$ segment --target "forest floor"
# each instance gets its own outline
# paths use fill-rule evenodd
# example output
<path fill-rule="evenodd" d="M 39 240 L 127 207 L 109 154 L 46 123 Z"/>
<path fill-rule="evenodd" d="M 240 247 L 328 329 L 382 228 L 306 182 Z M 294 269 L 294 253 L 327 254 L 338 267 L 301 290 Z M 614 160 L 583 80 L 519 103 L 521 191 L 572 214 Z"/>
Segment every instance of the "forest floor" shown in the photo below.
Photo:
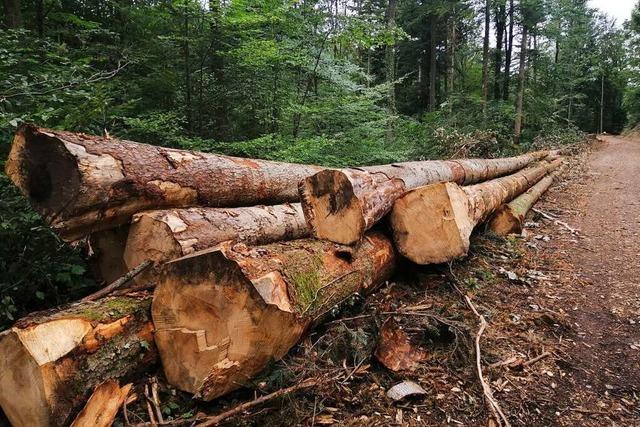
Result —
<path fill-rule="evenodd" d="M 164 386 L 161 394 L 162 408 L 167 416 L 188 418 L 223 412 L 231 407 L 311 377 L 326 380 L 321 386 L 271 401 L 233 418 L 229 425 L 492 425 L 476 370 L 474 342 L 480 324 L 461 294 L 467 295 L 488 324 L 480 340 L 483 374 L 511 425 L 541 426 L 556 425 L 565 426 L 640 425 L 640 199 L 637 195 L 640 184 L 640 142 L 607 136 L 572 157 L 561 181 L 550 190 L 538 204 L 522 236 L 503 238 L 480 234 L 474 237 L 469 258 L 449 265 L 420 268 L 407 264 L 401 265 L 395 279 L 366 301 L 357 300 L 316 330 L 280 362 L 246 388 L 209 404 L 199 403 Z M 394 350 L 411 349 L 412 366 L 405 370 L 391 371 L 372 355 L 383 335 Z M 422 386 L 427 394 L 395 402 L 385 394 L 389 387 L 408 379 Z M 146 420 L 145 405 L 129 405 L 129 419 Z M 539 212 L 558 218 L 551 221 Z"/>

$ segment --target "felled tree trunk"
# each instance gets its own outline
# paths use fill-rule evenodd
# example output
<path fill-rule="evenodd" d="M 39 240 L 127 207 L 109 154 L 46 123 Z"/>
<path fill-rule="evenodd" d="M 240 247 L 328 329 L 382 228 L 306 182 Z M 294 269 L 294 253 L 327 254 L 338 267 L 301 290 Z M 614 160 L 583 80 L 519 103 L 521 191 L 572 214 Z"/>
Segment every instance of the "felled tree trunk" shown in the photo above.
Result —
<path fill-rule="evenodd" d="M 546 174 L 555 169 L 563 162 L 560 158 L 550 163 L 543 162 L 508 176 L 466 187 L 462 187 L 450 182 L 429 185 L 412 190 L 397 200 L 390 215 L 390 220 L 397 249 L 403 255 L 413 262 L 420 264 L 443 263 L 467 254 L 469 247 L 469 239 L 474 227 L 485 219 L 504 203 L 514 198 L 536 183 Z"/>
<path fill-rule="evenodd" d="M 545 158 L 550 152 L 542 151 L 511 158 L 493 159 L 467 159 L 452 161 L 434 161 L 412 162 L 359 169 L 324 170 L 306 178 L 300 184 L 300 196 L 305 217 L 311 231 L 315 237 L 343 244 L 354 244 L 377 222 L 390 211 L 395 201 L 407 191 L 422 186 L 439 182 L 454 182 L 460 184 L 467 184 L 486 180 L 518 170 L 536 160 Z"/>
<path fill-rule="evenodd" d="M 239 158 L 165 148 L 116 139 L 52 130 L 25 125 L 17 131 L 6 166 L 6 173 L 64 240 L 75 240 L 92 232 L 128 222 L 131 216 L 140 211 L 165 207 L 186 207 L 195 205 L 221 207 L 248 206 L 264 203 L 273 204 L 298 201 L 297 185 L 300 180 L 320 170 L 320 167 Z"/>
<path fill-rule="evenodd" d="M 239 208 L 195 208 L 141 212 L 133 218 L 124 254 L 124 261 L 130 270 L 146 260 L 163 261 L 175 259 L 191 253 L 212 247 L 225 241 L 240 241 L 251 245 L 303 238 L 309 234 L 300 204 L 285 205 L 259 206 Z"/>
<path fill-rule="evenodd" d="M 267 365 L 272 360 L 281 358 L 300 338 L 310 325 L 339 304 L 357 293 L 367 293 L 388 278 L 394 265 L 395 257 L 391 242 L 381 234 L 367 234 L 359 248 L 345 247 L 317 240 L 305 239 L 248 248 L 241 244 L 230 244 L 185 257 L 165 265 L 152 303 L 152 315 L 157 330 L 155 336 L 166 377 L 169 383 L 202 399 L 209 400 L 238 388 Z"/>
<path fill-rule="evenodd" d="M 497 235 L 504 236 L 510 234 L 518 234 L 522 233 L 524 221 L 526 216 L 529 211 L 537 201 L 549 188 L 553 184 L 556 173 L 546 176 L 528 190 L 507 204 L 500 206 L 492 216 L 487 225 L 487 229 Z"/>
<path fill-rule="evenodd" d="M 68 425 L 77 411 L 85 402 L 95 387 L 110 378 L 127 378 L 139 374 L 152 367 L 157 358 L 153 337 L 153 326 L 150 320 L 150 295 L 143 295 L 139 297 L 125 297 L 107 298 L 98 301 L 73 305 L 63 310 L 39 313 L 18 321 L 15 326 L 0 335 L 0 405 L 13 426 L 57 426 Z"/>

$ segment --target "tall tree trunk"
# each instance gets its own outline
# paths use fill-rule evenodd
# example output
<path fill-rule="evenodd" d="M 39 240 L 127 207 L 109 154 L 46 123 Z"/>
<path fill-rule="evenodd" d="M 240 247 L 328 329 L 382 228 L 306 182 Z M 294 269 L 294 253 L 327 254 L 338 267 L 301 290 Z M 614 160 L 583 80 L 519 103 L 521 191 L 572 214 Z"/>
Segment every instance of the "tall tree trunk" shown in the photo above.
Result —
<path fill-rule="evenodd" d="M 447 49 L 448 47 L 447 84 L 447 93 L 450 94 L 454 92 L 455 88 L 455 66 L 456 44 L 456 31 L 457 25 L 455 11 L 453 15 L 450 19 L 448 31 L 448 42 Z M 453 106 L 451 102 L 449 102 L 449 106 L 450 112 Z"/>
<path fill-rule="evenodd" d="M 23 24 L 21 9 L 21 0 L 3 0 L 4 18 L 4 22 L 5 26 L 9 29 L 20 28 Z"/>
<path fill-rule="evenodd" d="M 183 38 L 184 36 L 183 46 L 184 62 L 185 84 L 185 116 L 187 124 L 189 130 L 193 131 L 192 106 L 191 68 L 190 49 L 189 36 L 189 27 L 188 6 L 184 5 L 183 29 L 184 31 Z"/>
<path fill-rule="evenodd" d="M 546 157 L 549 152 L 543 151 L 510 158 L 494 159 L 466 159 L 455 161 L 433 161 L 413 162 L 371 167 L 366 171 L 360 169 L 326 170 L 309 177 L 300 183 L 300 193 L 306 220 L 315 237 L 345 244 L 353 244 L 360 240 L 366 231 L 384 216 L 392 207 L 395 200 L 407 191 L 422 186 L 438 182 L 453 181 L 462 184 L 467 184 L 493 178 L 519 169 L 536 160 Z"/>
<path fill-rule="evenodd" d="M 483 45 L 482 80 L 482 89 L 483 111 L 487 112 L 486 111 L 486 106 L 488 99 L 488 92 L 489 80 L 488 76 L 489 72 L 489 47 L 490 25 L 490 5 L 489 0 L 485 0 L 484 17 L 484 32 Z"/>
<path fill-rule="evenodd" d="M 528 29 L 526 23 L 522 29 L 522 36 L 520 58 L 519 63 L 518 86 L 518 90 L 516 102 L 516 114 L 514 128 L 514 143 L 519 144 L 521 139 L 523 120 L 523 108 L 525 87 L 527 51 L 528 41 Z"/>
<path fill-rule="evenodd" d="M 444 263 L 465 255 L 468 251 L 470 243 L 469 238 L 475 226 L 484 220 L 503 204 L 513 199 L 537 182 L 549 172 L 560 166 L 562 160 L 558 159 L 551 163 L 543 162 L 508 176 L 465 187 L 461 187 L 454 183 L 441 183 L 420 187 L 408 192 L 395 202 L 390 218 L 397 250 L 408 259 L 418 264 L 427 264 Z"/>
<path fill-rule="evenodd" d="M 604 71 L 601 76 L 601 86 L 600 107 L 600 118 L 599 129 L 599 133 L 603 133 L 604 129 L 603 130 L 604 120 Z"/>
<path fill-rule="evenodd" d="M 180 259 L 166 265 L 161 274 L 152 305 L 152 314 L 156 330 L 155 337 L 167 381 L 178 388 L 195 394 L 199 398 L 209 400 L 240 387 L 274 360 L 283 357 L 311 326 L 333 309 L 357 293 L 369 294 L 389 277 L 395 264 L 395 253 L 390 241 L 381 234 L 371 232 L 358 248 L 345 247 L 313 239 L 306 239 L 248 248 L 238 245 L 224 245 L 216 249 Z"/>
<path fill-rule="evenodd" d="M 430 20 L 431 24 L 429 43 L 429 57 L 430 61 L 429 70 L 429 96 L 428 111 L 434 111 L 436 106 L 436 79 L 437 75 L 436 46 L 436 31 L 437 19 L 435 15 L 432 15 Z"/>
<path fill-rule="evenodd" d="M 506 7 L 505 0 L 502 0 L 496 10 L 496 48 L 495 53 L 494 76 L 494 98 L 497 100 L 502 99 L 502 90 L 503 78 L 501 74 L 502 68 L 502 59 L 503 45 L 506 23 Z"/>
<path fill-rule="evenodd" d="M 507 101 L 509 99 L 510 91 L 511 70 L 511 66 L 513 49 L 513 44 L 514 36 L 513 32 L 514 26 L 514 0 L 509 0 L 509 22 L 508 31 L 505 35 L 505 72 L 504 77 L 503 100 Z"/>
<path fill-rule="evenodd" d="M 395 85 L 393 83 L 395 80 L 395 42 L 391 42 L 386 45 L 385 52 L 385 62 L 386 80 L 389 85 L 388 94 L 388 107 L 391 113 L 395 115 L 396 109 Z M 385 18 L 388 31 L 394 30 L 395 26 L 397 4 L 397 0 L 389 0 Z"/>
<path fill-rule="evenodd" d="M 300 180 L 323 169 L 322 167 L 255 160 L 178 150 L 120 140 L 45 129 L 26 124 L 18 130 L 6 165 L 6 173 L 17 187 L 30 199 L 32 204 L 48 221 L 52 228 L 67 240 L 75 240 L 90 233 L 128 222 L 132 215 L 143 210 L 200 205 L 222 207 L 285 203 L 298 201 L 297 187 Z"/>
<path fill-rule="evenodd" d="M 36 27 L 38 35 L 41 39 L 44 35 L 44 0 L 35 0 L 35 15 Z"/>

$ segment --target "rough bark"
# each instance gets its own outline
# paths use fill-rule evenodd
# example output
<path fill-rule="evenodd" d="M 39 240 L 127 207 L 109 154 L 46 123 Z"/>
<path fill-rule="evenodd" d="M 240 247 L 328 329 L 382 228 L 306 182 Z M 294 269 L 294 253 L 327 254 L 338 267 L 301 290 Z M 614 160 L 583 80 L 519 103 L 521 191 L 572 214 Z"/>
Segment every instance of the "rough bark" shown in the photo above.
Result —
<path fill-rule="evenodd" d="M 509 99 L 510 89 L 511 71 L 511 67 L 513 48 L 513 42 L 514 36 L 513 32 L 514 26 L 514 12 L 515 8 L 514 4 L 514 0 L 509 0 L 509 21 L 508 30 L 505 34 L 505 72 L 504 77 L 503 100 L 506 101 Z"/>
<path fill-rule="evenodd" d="M 489 47 L 490 25 L 490 4 L 489 0 L 485 0 L 484 11 L 484 27 L 482 72 L 482 88 L 483 110 L 486 111 L 486 104 L 488 100 L 489 84 Z"/>
<path fill-rule="evenodd" d="M 197 208 L 151 211 L 138 214 L 133 218 L 124 254 L 124 261 L 129 269 L 133 268 L 146 260 L 157 262 L 172 260 L 202 250 L 213 247 L 225 241 L 238 241 L 253 245 L 270 243 L 283 240 L 292 240 L 306 237 L 309 233 L 300 204 L 291 205 L 259 206 L 240 208 Z"/>
<path fill-rule="evenodd" d="M 357 293 L 368 293 L 390 276 L 395 260 L 393 245 L 384 235 L 372 233 L 356 249 L 311 239 L 298 240 L 248 248 L 242 244 L 226 245 L 182 258 L 165 265 L 155 292 L 152 313 L 157 330 L 155 336 L 166 377 L 169 383 L 202 399 L 209 400 L 238 388 L 273 360 L 283 357 L 310 326 L 334 307 Z"/>
<path fill-rule="evenodd" d="M 89 247 L 88 246 L 89 264 L 91 273 L 98 282 L 111 283 L 127 273 L 128 269 L 123 257 L 129 231 L 129 225 L 122 225 L 112 229 L 99 231 L 90 235 L 88 239 Z"/>
<path fill-rule="evenodd" d="M 433 183 L 451 181 L 460 184 L 470 184 L 503 175 L 520 169 L 532 162 L 546 157 L 550 152 L 540 151 L 516 157 L 497 159 L 466 159 L 454 161 L 432 161 L 414 162 L 370 167 L 362 169 L 324 170 L 300 182 L 300 193 L 305 217 L 311 231 L 315 237 L 343 244 L 354 244 L 379 220 L 390 211 L 396 199 L 409 190 Z"/>
<path fill-rule="evenodd" d="M 497 235 L 504 236 L 510 234 L 518 234 L 522 233 L 524 221 L 527 214 L 540 197 L 544 194 L 553 183 L 557 173 L 555 172 L 546 176 L 528 190 L 507 204 L 502 205 L 492 216 L 487 225 L 487 229 Z"/>
<path fill-rule="evenodd" d="M 109 298 L 94 302 L 77 304 L 58 311 L 38 313 L 19 321 L 10 329 L 0 335 L 0 405 L 13 426 L 55 426 L 68 425 L 76 411 L 86 402 L 94 387 L 111 378 L 130 378 L 152 367 L 158 356 L 153 343 L 153 329 L 149 310 L 151 299 L 149 295 Z"/>
<path fill-rule="evenodd" d="M 516 101 L 516 114 L 514 126 L 514 143 L 519 145 L 522 132 L 523 115 L 524 93 L 525 89 L 526 67 L 526 61 L 528 41 L 528 29 L 526 25 L 523 25 L 522 34 L 521 49 L 519 61 L 518 90 Z"/>
<path fill-rule="evenodd" d="M 21 0 L 3 0 L 4 18 L 4 22 L 5 26 L 9 29 L 13 29 L 22 27 L 23 22 L 21 10 Z"/>
<path fill-rule="evenodd" d="M 496 46 L 495 51 L 494 74 L 494 99 L 498 100 L 502 99 L 502 88 L 503 78 L 501 74 L 502 70 L 502 49 L 506 24 L 506 0 L 502 0 L 497 4 L 495 13 L 496 15 Z"/>
<path fill-rule="evenodd" d="M 403 255 L 413 262 L 420 264 L 430 264 L 447 262 L 464 255 L 468 252 L 470 236 L 475 226 L 484 220 L 504 203 L 510 201 L 533 185 L 549 172 L 555 169 L 563 162 L 560 158 L 552 162 L 543 162 L 508 176 L 466 187 L 461 187 L 451 182 L 434 184 L 418 188 L 407 193 L 396 201 L 390 216 L 390 221 L 397 249 Z"/>
<path fill-rule="evenodd" d="M 140 211 L 165 207 L 186 207 L 196 205 L 220 207 L 249 206 L 264 203 L 273 204 L 298 201 L 297 184 L 303 178 L 321 170 L 319 167 L 239 158 L 171 149 L 126 141 L 45 129 L 27 125 L 18 129 L 6 167 L 7 174 L 51 225 L 66 240 L 75 240 L 91 232 L 110 228 L 128 222 L 132 215 Z"/>

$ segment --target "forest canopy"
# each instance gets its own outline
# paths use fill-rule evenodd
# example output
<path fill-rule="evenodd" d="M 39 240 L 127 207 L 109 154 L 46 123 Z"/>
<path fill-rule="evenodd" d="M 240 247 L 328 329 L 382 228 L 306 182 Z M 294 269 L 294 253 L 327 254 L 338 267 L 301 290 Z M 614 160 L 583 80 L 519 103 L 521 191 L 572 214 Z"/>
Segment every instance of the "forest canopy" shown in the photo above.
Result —
<path fill-rule="evenodd" d="M 589 7 L 586 0 L 328 0 L 165 0 L 3 0 L 0 51 L 0 157 L 4 163 L 15 128 L 23 122 L 95 134 L 107 134 L 158 145 L 331 166 L 361 165 L 418 159 L 469 155 L 486 157 L 521 152 L 534 146 L 575 143 L 583 133 L 603 132 L 619 133 L 640 123 L 640 3 L 624 25 Z M 28 307 L 48 307 L 75 297 L 93 286 L 80 252 L 66 247 L 49 230 L 2 174 L 0 178 L 0 322 L 7 323 Z"/>

